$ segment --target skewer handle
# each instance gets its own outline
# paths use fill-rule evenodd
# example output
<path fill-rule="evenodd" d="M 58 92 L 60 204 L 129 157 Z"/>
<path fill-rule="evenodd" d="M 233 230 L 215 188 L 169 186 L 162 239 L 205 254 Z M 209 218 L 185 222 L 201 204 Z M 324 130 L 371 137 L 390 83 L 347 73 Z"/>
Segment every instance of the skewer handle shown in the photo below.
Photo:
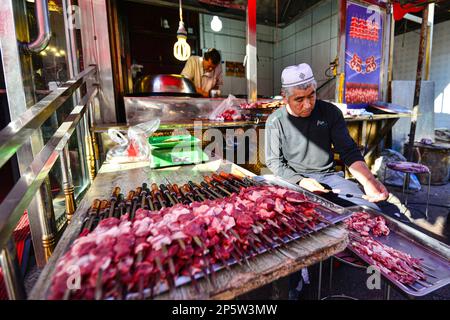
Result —
<path fill-rule="evenodd" d="M 159 194 L 160 191 L 156 183 L 152 183 L 151 185 L 151 189 L 153 193 L 158 194 Z"/>
<path fill-rule="evenodd" d="M 113 189 L 112 196 L 112 197 L 117 198 L 121 190 L 121 189 L 120 187 L 116 187 Z"/>
<path fill-rule="evenodd" d="M 89 214 L 96 214 L 100 207 L 101 201 L 99 199 L 95 199 L 93 202 L 89 211 Z"/>
<path fill-rule="evenodd" d="M 135 193 L 132 189 L 130 192 L 129 190 L 126 200 L 127 202 L 131 202 L 135 194 Z"/>

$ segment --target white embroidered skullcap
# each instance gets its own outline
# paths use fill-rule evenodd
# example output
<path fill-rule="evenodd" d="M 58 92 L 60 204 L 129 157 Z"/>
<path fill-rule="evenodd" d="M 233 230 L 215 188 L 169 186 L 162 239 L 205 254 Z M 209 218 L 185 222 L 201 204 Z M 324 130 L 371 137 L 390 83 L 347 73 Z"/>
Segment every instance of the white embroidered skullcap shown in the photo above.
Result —
<path fill-rule="evenodd" d="M 313 72 L 310 66 L 306 63 L 302 63 L 302 64 L 290 66 L 286 67 L 282 72 L 281 79 L 281 83 L 283 88 L 300 85 L 314 80 Z"/>

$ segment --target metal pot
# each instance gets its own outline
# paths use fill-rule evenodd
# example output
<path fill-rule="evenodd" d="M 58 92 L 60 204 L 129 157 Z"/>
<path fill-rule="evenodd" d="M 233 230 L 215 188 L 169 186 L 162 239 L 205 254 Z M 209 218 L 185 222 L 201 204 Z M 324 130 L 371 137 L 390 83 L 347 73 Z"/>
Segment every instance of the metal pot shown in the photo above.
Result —
<path fill-rule="evenodd" d="M 195 86 L 192 81 L 186 78 L 181 75 L 173 74 L 159 74 L 155 75 L 148 75 L 143 77 L 136 82 L 134 90 L 134 93 L 138 94 L 159 95 L 173 95 L 192 96 L 196 97 L 200 95 L 196 92 Z"/>

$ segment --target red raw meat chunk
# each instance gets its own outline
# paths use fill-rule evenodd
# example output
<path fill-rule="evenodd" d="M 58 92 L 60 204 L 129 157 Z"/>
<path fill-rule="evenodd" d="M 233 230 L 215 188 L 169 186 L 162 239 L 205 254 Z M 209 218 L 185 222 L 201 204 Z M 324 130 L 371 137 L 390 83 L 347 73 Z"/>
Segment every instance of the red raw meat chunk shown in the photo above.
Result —
<path fill-rule="evenodd" d="M 253 225 L 254 221 L 253 220 L 249 215 L 245 214 L 240 214 L 236 219 L 236 224 L 241 227 L 244 228 L 249 228 Z"/>

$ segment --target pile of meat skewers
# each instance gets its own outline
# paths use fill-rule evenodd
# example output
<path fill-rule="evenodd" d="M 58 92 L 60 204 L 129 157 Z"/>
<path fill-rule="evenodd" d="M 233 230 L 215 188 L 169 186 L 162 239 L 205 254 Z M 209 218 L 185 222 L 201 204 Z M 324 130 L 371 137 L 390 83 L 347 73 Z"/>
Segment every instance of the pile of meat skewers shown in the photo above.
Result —
<path fill-rule="evenodd" d="M 349 218 L 345 222 L 348 229 L 353 230 L 357 232 L 364 237 L 368 237 L 370 232 L 375 236 L 380 236 L 382 235 L 387 236 L 390 231 L 386 224 L 384 217 L 378 216 L 372 219 L 370 214 L 363 212 L 356 212 Z"/>
<path fill-rule="evenodd" d="M 82 232 L 70 249 L 58 262 L 52 281 L 49 299 L 101 299 L 108 298 L 121 299 L 134 292 L 141 298 L 156 295 L 165 288 L 174 288 L 179 277 L 189 278 L 194 286 L 198 288 L 196 279 L 202 275 L 214 286 L 215 272 L 222 268 L 228 268 L 234 263 L 248 263 L 248 259 L 267 250 L 272 250 L 288 241 L 315 231 L 318 225 L 324 226 L 330 223 L 315 210 L 316 205 L 308 201 L 303 194 L 288 189 L 266 185 L 257 185 L 248 178 L 243 179 L 222 173 L 205 178 L 204 184 L 197 184 L 191 181 L 180 189 L 175 185 L 164 186 L 162 191 L 153 185 L 150 191 L 145 184 L 124 200 L 118 189 L 114 190 L 111 202 L 96 200 L 90 210 Z M 69 290 L 67 284 L 75 267 L 81 276 L 80 290 Z"/>
<path fill-rule="evenodd" d="M 383 217 L 377 216 L 372 218 L 370 214 L 363 212 L 355 212 L 345 223 L 350 232 L 350 245 L 353 250 L 368 260 L 370 264 L 376 266 L 384 273 L 390 276 L 401 283 L 410 287 L 416 282 L 423 286 L 428 287 L 433 284 L 427 281 L 427 276 L 434 277 L 420 259 L 415 258 L 404 252 L 397 250 L 374 239 L 371 234 L 376 237 L 387 236 L 390 231 Z"/>
<path fill-rule="evenodd" d="M 432 284 L 426 281 L 427 277 L 426 276 L 427 272 L 422 265 L 421 260 L 410 256 L 410 255 L 385 245 L 378 241 L 370 237 L 360 238 L 352 237 L 350 245 L 353 247 L 355 251 L 362 255 L 365 255 L 371 262 L 371 264 L 376 266 L 383 272 L 391 276 L 398 281 L 407 285 L 411 285 L 417 281 L 427 287 Z"/>
<path fill-rule="evenodd" d="M 276 101 L 268 102 L 262 102 L 244 103 L 240 104 L 240 108 L 243 109 L 252 109 L 271 108 L 276 108 L 284 105 L 284 102 L 281 100 L 274 100 Z"/>

